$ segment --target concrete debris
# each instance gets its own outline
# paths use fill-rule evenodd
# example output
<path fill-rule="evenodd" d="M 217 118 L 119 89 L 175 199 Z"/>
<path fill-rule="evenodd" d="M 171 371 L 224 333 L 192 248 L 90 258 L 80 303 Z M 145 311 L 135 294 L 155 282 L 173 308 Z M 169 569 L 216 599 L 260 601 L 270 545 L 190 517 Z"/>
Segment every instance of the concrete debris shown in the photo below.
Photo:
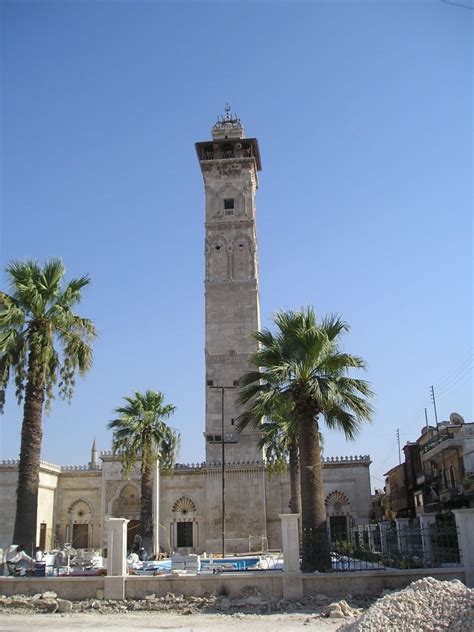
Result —
<path fill-rule="evenodd" d="M 353 608 L 348 604 L 346 600 L 340 600 L 342 601 L 334 602 L 329 604 L 323 608 L 323 614 L 328 617 L 334 619 L 343 619 L 346 617 L 358 617 L 362 612 L 362 610 L 358 608 Z"/>
<path fill-rule="evenodd" d="M 65 613 L 72 612 L 73 606 L 73 602 L 68 600 L 58 598 L 57 600 L 58 610 L 59 613 Z"/>
<path fill-rule="evenodd" d="M 404 589 L 387 595 L 378 600 L 355 622 L 339 629 L 349 632 L 385 632 L 389 630 L 393 632 L 436 632 L 448 629 L 452 632 L 466 632 L 474 629 L 474 590 L 467 588 L 460 580 L 442 581 L 429 577 L 414 582 Z"/>
<path fill-rule="evenodd" d="M 219 595 L 212 595 L 185 597 L 181 594 L 168 593 L 164 596 L 159 596 L 154 593 L 146 595 L 143 599 L 128 599 L 120 601 L 93 598 L 79 601 L 51 597 L 52 591 L 32 596 L 16 595 L 12 597 L 0 596 L 0 612 L 4 613 L 29 609 L 33 612 L 56 612 L 60 613 L 94 611 L 105 614 L 121 613 L 141 611 L 173 612 L 187 615 L 201 613 L 229 614 L 238 617 L 242 614 L 264 614 L 274 612 L 282 612 L 286 613 L 306 611 L 311 616 L 322 617 L 323 607 L 330 599 L 325 595 L 312 595 L 295 602 L 276 597 L 267 598 L 254 586 L 244 586 L 237 597 L 230 597 L 224 587 L 224 592 Z M 346 601 L 338 603 L 337 609 L 341 614 L 341 618 L 346 618 L 344 612 L 355 611 L 358 602 L 353 602 L 350 607 Z"/>
<path fill-rule="evenodd" d="M 146 595 L 143 599 L 108 600 L 95 598 L 75 601 L 59 598 L 51 591 L 32 596 L 16 595 L 9 597 L 0 594 L 0 617 L 9 612 L 54 613 L 62 614 L 95 611 L 101 614 L 125 614 L 129 612 L 146 611 L 187 615 L 203 613 L 229 615 L 239 618 L 249 614 L 254 615 L 272 613 L 305 613 L 310 617 L 306 623 L 325 617 L 330 620 L 340 620 L 342 630 L 349 632 L 428 632 L 447 630 L 451 632 L 463 632 L 474 629 L 474 590 L 470 590 L 457 580 L 440 582 L 429 577 L 413 583 L 403 590 L 389 593 L 375 602 L 366 596 L 356 595 L 332 601 L 323 593 L 308 596 L 296 602 L 276 597 L 268 597 L 252 586 L 244 586 L 237 597 L 227 594 L 227 588 L 223 586 L 219 595 L 209 595 L 185 597 L 181 594 L 168 593 L 162 597 L 154 593 Z"/>

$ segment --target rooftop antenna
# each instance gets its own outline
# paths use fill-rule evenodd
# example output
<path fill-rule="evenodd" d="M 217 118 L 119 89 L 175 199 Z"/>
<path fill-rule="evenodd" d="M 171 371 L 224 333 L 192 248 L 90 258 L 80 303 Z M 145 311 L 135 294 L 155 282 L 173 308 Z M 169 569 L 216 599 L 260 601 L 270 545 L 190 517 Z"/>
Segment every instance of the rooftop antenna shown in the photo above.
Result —
<path fill-rule="evenodd" d="M 400 433 L 398 428 L 396 433 L 398 446 L 399 460 L 399 466 L 401 463 L 401 456 L 400 439 Z"/>
<path fill-rule="evenodd" d="M 434 386 L 432 386 L 430 387 L 431 393 L 431 397 L 434 409 L 435 416 L 436 426 L 438 426 L 438 419 L 437 412 L 435 395 Z"/>
<path fill-rule="evenodd" d="M 425 406 L 424 410 L 425 414 L 425 424 L 427 428 L 429 427 L 428 416 L 427 412 L 427 408 Z"/>

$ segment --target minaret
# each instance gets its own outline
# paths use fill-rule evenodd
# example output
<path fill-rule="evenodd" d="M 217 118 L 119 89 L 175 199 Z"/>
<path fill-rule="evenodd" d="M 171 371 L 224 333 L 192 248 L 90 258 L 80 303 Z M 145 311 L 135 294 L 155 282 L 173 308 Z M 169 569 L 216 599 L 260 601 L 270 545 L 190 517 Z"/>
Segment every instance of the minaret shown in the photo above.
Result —
<path fill-rule="evenodd" d="M 98 465 L 97 456 L 96 439 L 94 436 L 94 438 L 91 450 L 91 460 L 89 464 L 89 468 L 92 469 L 96 469 Z"/>
<path fill-rule="evenodd" d="M 256 344 L 249 335 L 260 328 L 255 196 L 258 185 L 257 173 L 261 168 L 258 143 L 255 138 L 246 138 L 240 119 L 230 113 L 230 106 L 225 107 L 226 114 L 212 127 L 212 140 L 195 144 L 204 181 L 206 217 L 205 231 L 205 331 L 206 395 L 206 462 L 213 463 L 222 461 L 222 426 L 225 439 L 225 463 L 232 463 L 262 460 L 262 452 L 258 448 L 259 433 L 250 431 L 240 434 L 236 432 L 234 422 L 239 413 L 235 402 L 238 379 L 250 368 L 249 357 L 256 349 Z M 222 424 L 222 400 L 224 396 L 224 423 Z"/>

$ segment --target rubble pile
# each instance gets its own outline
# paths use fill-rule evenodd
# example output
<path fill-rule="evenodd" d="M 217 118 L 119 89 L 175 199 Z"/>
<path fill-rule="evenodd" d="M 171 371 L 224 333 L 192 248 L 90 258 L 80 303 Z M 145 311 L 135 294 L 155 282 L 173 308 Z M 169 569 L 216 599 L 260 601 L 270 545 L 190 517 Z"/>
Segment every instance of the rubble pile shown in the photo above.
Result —
<path fill-rule="evenodd" d="M 173 612 L 185 615 L 203 613 L 235 614 L 240 613 L 262 614 L 272 612 L 292 613 L 299 612 L 306 612 L 316 617 L 344 618 L 358 616 L 362 611 L 359 606 L 367 607 L 367 603 L 364 599 L 350 596 L 339 602 L 330 603 L 330 598 L 323 594 L 312 595 L 295 602 L 275 597 L 268 599 L 253 586 L 244 586 L 237 597 L 230 597 L 225 590 L 219 595 L 208 595 L 200 597 L 186 597 L 169 593 L 161 598 L 152 593 L 141 599 L 110 600 L 97 599 L 74 601 L 59 598 L 55 592 L 50 591 L 32 596 L 18 595 L 10 597 L 0 596 L 0 612 L 18 612 L 27 610 L 32 613 L 58 613 L 94 611 L 101 614 L 123 613 L 141 611 L 150 611 Z"/>
<path fill-rule="evenodd" d="M 352 608 L 345 599 L 340 601 L 331 603 L 324 607 L 323 613 L 326 617 L 336 619 L 343 619 L 347 617 L 351 618 L 360 616 L 364 610 L 360 608 Z"/>
<path fill-rule="evenodd" d="M 339 629 L 348 632 L 385 632 L 389 630 L 393 632 L 436 632 L 448 629 L 452 632 L 466 632 L 474 629 L 474 590 L 467 588 L 460 580 L 442 581 L 429 577 L 414 582 L 404 589 L 385 596 L 374 603 L 356 622 L 344 626 Z"/>

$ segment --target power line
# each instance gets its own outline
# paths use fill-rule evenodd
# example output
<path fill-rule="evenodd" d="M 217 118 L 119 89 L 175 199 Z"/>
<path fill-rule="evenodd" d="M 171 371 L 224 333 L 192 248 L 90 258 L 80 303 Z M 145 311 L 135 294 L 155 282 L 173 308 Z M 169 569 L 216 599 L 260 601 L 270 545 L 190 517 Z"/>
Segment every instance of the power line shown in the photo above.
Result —
<path fill-rule="evenodd" d="M 439 395 L 444 395 L 444 394 L 449 392 L 454 388 L 461 382 L 463 381 L 472 374 L 472 366 L 470 369 L 461 374 L 454 380 L 448 385 L 438 390 Z"/>
<path fill-rule="evenodd" d="M 442 388 L 450 381 L 460 373 L 464 371 L 468 367 L 472 366 L 473 358 L 473 352 L 471 351 L 468 357 L 463 360 L 459 366 L 451 373 L 446 376 L 442 379 L 436 384 L 436 388 L 438 389 Z"/>
<path fill-rule="evenodd" d="M 470 371 L 469 371 L 462 375 L 446 389 L 441 391 L 442 392 L 437 394 L 440 399 L 444 397 L 453 390 L 458 384 L 462 382 L 470 375 Z"/>
<path fill-rule="evenodd" d="M 457 6 L 471 10 L 474 10 L 474 7 L 462 3 L 454 2 L 451 0 L 439 0 L 443 3 L 450 4 L 456 6 Z"/>

